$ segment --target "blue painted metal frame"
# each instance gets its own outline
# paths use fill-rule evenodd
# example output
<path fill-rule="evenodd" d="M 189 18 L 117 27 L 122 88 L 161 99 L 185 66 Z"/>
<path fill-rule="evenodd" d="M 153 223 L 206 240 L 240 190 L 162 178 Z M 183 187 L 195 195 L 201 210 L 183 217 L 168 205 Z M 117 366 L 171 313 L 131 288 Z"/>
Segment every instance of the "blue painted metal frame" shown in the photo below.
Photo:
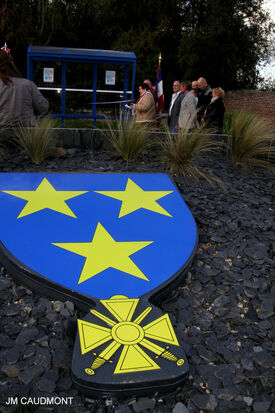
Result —
<path fill-rule="evenodd" d="M 132 89 L 131 99 L 134 99 L 136 65 L 136 57 L 134 52 L 112 51 L 107 50 L 89 49 L 64 48 L 40 46 L 28 46 L 27 55 L 27 78 L 34 81 L 34 61 L 58 61 L 62 63 L 62 76 L 61 85 L 62 89 L 61 94 L 61 114 L 56 113 L 52 114 L 52 117 L 57 118 L 61 118 L 62 122 L 62 128 L 64 125 L 64 119 L 68 118 L 81 119 L 94 119 L 94 124 L 96 127 L 96 119 L 102 119 L 104 116 L 96 114 L 97 76 L 98 76 L 98 64 L 124 65 L 124 73 L 123 100 L 127 100 L 127 88 L 129 80 L 129 66 L 133 64 Z M 89 63 L 93 64 L 93 82 L 92 105 L 91 115 L 86 115 L 66 114 L 66 62 Z M 123 115 L 125 112 L 125 103 L 123 106 Z"/>

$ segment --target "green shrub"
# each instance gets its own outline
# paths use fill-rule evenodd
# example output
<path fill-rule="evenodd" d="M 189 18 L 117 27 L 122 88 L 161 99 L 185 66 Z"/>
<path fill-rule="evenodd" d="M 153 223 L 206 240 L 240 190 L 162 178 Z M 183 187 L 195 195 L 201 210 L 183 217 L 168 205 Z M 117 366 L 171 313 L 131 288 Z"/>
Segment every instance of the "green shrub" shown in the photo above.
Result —
<path fill-rule="evenodd" d="M 131 118 L 130 120 L 128 115 L 124 119 L 121 113 L 118 120 L 114 121 L 114 123 L 108 123 L 108 129 L 104 133 L 111 144 L 114 148 L 120 155 L 127 164 L 137 158 L 147 147 L 149 143 L 150 132 L 150 128 L 145 124 L 141 124 L 136 122 Z"/>
<path fill-rule="evenodd" d="M 8 124 L 3 124 L 1 121 L 1 115 L 0 118 L 0 164 L 3 161 L 4 157 L 4 151 L 6 142 L 5 140 L 4 133 L 9 126 Z"/>
<path fill-rule="evenodd" d="M 274 160 L 275 150 L 274 133 L 272 133 L 272 127 L 270 123 L 254 114 L 239 111 L 233 113 L 231 120 L 225 125 L 227 134 L 229 135 L 228 150 L 232 158 L 232 162 L 245 168 L 261 167 L 274 170 Z"/>
<path fill-rule="evenodd" d="M 195 129 L 191 132 L 187 130 L 181 130 L 176 134 L 171 134 L 168 130 L 166 140 L 161 144 L 162 148 L 162 159 L 167 166 L 169 171 L 187 178 L 196 178 L 194 179 L 203 178 L 209 182 L 213 181 L 218 181 L 218 179 L 208 173 L 203 172 L 194 162 L 194 161 L 200 154 L 218 151 L 222 144 L 220 142 L 211 140 L 210 136 L 212 131 L 208 128 L 202 127 Z"/>
<path fill-rule="evenodd" d="M 32 162 L 36 164 L 40 164 L 44 160 L 49 157 L 57 157 L 64 156 L 67 152 L 62 148 L 56 146 L 56 142 L 53 136 L 53 129 L 55 125 L 54 121 L 49 118 L 41 118 L 37 127 L 31 127 L 19 126 L 15 131 L 15 139 L 18 144 L 24 149 L 32 161 Z"/>

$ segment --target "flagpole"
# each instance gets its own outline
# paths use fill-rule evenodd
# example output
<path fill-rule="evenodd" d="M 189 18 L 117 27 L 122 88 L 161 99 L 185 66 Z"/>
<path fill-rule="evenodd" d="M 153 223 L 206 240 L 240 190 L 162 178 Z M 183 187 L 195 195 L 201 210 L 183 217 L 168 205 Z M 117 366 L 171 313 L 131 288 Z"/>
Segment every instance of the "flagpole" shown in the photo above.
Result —
<path fill-rule="evenodd" d="M 157 72 L 157 76 L 156 89 L 158 98 L 158 102 L 157 111 L 159 114 L 164 108 L 164 103 L 163 86 L 161 70 L 161 63 L 162 57 L 160 52 L 159 54 L 158 65 Z"/>

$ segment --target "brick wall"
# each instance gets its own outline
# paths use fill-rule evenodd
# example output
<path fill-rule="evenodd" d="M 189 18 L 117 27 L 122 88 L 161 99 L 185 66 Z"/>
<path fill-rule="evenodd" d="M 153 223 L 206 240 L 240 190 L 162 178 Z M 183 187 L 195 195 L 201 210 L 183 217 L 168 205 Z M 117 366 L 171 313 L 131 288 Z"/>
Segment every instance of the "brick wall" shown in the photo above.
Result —
<path fill-rule="evenodd" d="M 227 91 L 224 101 L 226 107 L 226 111 L 229 112 L 236 110 L 242 110 L 248 112 L 254 113 L 270 121 L 275 129 L 275 91 L 246 90 L 238 90 L 234 91 Z"/>

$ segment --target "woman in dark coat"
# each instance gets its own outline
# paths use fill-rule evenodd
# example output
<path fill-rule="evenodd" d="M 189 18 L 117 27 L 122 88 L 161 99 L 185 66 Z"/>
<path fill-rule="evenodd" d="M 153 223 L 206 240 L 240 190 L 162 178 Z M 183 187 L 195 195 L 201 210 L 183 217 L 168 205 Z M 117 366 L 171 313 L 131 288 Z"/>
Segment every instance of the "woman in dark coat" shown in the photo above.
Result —
<path fill-rule="evenodd" d="M 212 90 L 212 97 L 211 101 L 208 106 L 207 106 L 202 119 L 202 123 L 207 127 L 213 129 L 217 133 L 222 133 L 223 129 L 223 120 L 224 116 L 225 108 L 223 101 L 225 94 L 224 90 L 219 87 Z"/>

